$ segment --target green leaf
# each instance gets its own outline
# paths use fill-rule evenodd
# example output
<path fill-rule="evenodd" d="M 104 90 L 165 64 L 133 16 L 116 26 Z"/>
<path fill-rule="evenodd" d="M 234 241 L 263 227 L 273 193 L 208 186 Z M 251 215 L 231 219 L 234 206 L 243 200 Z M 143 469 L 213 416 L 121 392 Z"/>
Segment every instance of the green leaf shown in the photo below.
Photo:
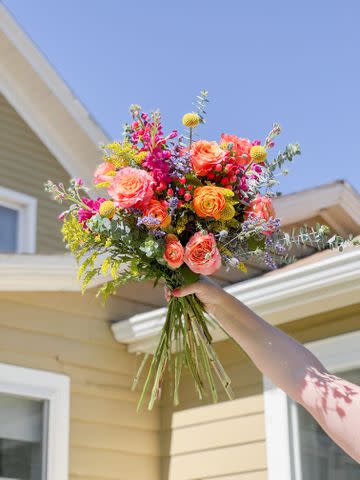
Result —
<path fill-rule="evenodd" d="M 195 273 L 187 267 L 188 266 L 183 264 L 180 268 L 179 270 L 183 281 L 183 285 L 188 285 L 194 283 L 199 280 L 200 276 L 200 275 Z"/>

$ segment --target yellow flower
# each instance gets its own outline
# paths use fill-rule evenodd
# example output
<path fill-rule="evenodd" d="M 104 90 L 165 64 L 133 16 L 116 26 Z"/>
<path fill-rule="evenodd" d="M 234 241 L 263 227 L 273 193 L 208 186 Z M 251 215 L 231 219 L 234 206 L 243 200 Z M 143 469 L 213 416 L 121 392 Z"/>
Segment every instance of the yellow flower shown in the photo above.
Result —
<path fill-rule="evenodd" d="M 115 205 L 113 201 L 109 200 L 102 202 L 99 208 L 99 212 L 102 217 L 105 217 L 110 218 L 114 215 L 115 211 Z"/>
<path fill-rule="evenodd" d="M 193 112 L 189 113 L 188 113 L 183 116 L 182 121 L 183 125 L 187 127 L 192 128 L 196 127 L 200 122 L 200 117 L 197 113 Z"/>
<path fill-rule="evenodd" d="M 236 212 L 234 206 L 230 203 L 227 202 L 225 207 L 223 211 L 222 211 L 220 215 L 220 219 L 223 221 L 227 221 L 233 218 Z"/>
<path fill-rule="evenodd" d="M 263 146 L 257 145 L 255 146 L 253 146 L 250 151 L 250 155 L 252 162 L 259 163 L 261 163 L 265 161 L 267 154 L 266 150 Z"/>
<path fill-rule="evenodd" d="M 239 263 L 237 268 L 243 272 L 243 273 L 247 273 L 248 271 L 247 267 L 246 266 L 243 262 L 241 262 Z"/>
<path fill-rule="evenodd" d="M 135 162 L 137 164 L 141 164 L 145 158 L 148 152 L 139 152 L 127 139 L 123 142 L 115 141 L 111 143 L 104 146 L 103 149 L 105 153 L 104 157 L 104 161 L 112 163 L 115 167 L 120 168 L 125 166 L 129 166 L 131 162 Z"/>

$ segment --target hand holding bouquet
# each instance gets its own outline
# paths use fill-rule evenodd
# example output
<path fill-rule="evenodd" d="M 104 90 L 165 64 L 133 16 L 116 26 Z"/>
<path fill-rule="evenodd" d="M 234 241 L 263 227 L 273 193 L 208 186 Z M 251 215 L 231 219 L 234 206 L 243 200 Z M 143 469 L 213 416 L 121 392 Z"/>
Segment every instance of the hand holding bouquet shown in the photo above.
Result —
<path fill-rule="evenodd" d="M 277 183 L 274 172 L 301 152 L 298 145 L 288 145 L 284 151 L 269 162 L 268 155 L 281 128 L 275 124 L 263 143 L 223 133 L 219 142 L 204 140 L 194 140 L 194 131 L 204 120 L 207 92 L 202 92 L 197 101 L 196 110 L 183 116 L 183 125 L 188 129 L 185 136 L 179 136 L 176 130 L 164 135 L 159 111 L 146 114 L 135 104 L 130 109 L 133 121 L 124 127 L 124 139 L 103 146 L 103 161 L 95 171 L 94 185 L 106 192 L 96 199 L 80 179 L 73 179 L 69 188 L 49 182 L 45 185 L 57 201 L 70 201 L 70 207 L 60 215 L 64 239 L 78 263 L 83 292 L 94 277 L 100 275 L 105 277 L 99 292 L 104 300 L 119 287 L 129 281 L 162 280 L 170 290 L 197 280 L 199 275 L 212 275 L 222 267 L 246 270 L 245 262 L 254 257 L 272 268 L 294 260 L 288 254 L 292 245 L 311 245 L 320 248 L 344 245 L 344 240 L 336 235 L 328 239 L 329 228 L 319 225 L 312 229 L 303 228 L 299 233 L 291 235 L 280 230 L 280 224 L 271 200 L 276 194 L 271 190 Z M 193 377 L 199 397 L 210 391 L 213 401 L 217 400 L 216 377 L 229 397 L 233 398 L 230 381 L 213 348 L 209 325 L 213 320 L 205 315 L 203 304 L 193 295 L 180 298 L 171 297 L 164 326 L 146 377 L 139 406 L 150 389 L 149 409 L 159 399 L 166 371 L 171 369 L 174 401 L 179 403 L 179 387 L 183 368 L 187 369 Z M 146 355 L 133 384 L 138 383 L 141 374 L 150 358 Z"/>

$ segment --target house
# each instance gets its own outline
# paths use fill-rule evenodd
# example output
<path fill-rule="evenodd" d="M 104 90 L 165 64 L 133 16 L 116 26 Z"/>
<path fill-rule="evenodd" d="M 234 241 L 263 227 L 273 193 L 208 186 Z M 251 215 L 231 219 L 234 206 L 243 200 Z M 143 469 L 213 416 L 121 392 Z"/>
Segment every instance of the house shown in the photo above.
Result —
<path fill-rule="evenodd" d="M 151 351 L 164 319 L 164 300 L 161 288 L 154 289 L 148 284 L 126 285 L 103 308 L 95 298 L 96 284 L 82 297 L 76 277 L 76 265 L 61 243 L 57 218 L 59 206 L 49 200 L 42 186 L 48 178 L 66 183 L 71 176 L 81 176 L 88 183 L 98 159 L 97 143 L 107 141 L 106 135 L 2 6 L 0 7 L 0 426 L 0 478 L 43 480 L 211 480 L 302 480 L 320 478 L 319 471 L 326 479 L 358 478 L 360 471 L 348 457 L 336 449 L 306 413 L 290 401 L 286 395 L 265 379 L 237 346 L 218 331 L 214 333 L 216 350 L 233 380 L 236 400 L 229 402 L 222 398 L 219 404 L 200 404 L 193 394 L 193 386 L 186 376 L 183 381 L 180 407 L 174 408 L 165 390 L 160 406 L 136 414 L 137 393 L 129 389 L 141 358 L 138 353 Z M 334 251 L 315 252 L 309 248 L 299 252 L 303 258 L 294 264 L 269 273 L 262 265 L 250 265 L 248 274 L 221 271 L 216 277 L 232 293 L 269 321 L 308 345 L 332 371 L 341 371 L 355 382 L 360 382 L 360 249 L 349 249 L 342 253 Z M 360 233 L 360 196 L 346 181 L 336 182 L 278 198 L 276 208 L 286 228 L 319 221 L 328 224 L 334 232 L 344 235 Z"/>

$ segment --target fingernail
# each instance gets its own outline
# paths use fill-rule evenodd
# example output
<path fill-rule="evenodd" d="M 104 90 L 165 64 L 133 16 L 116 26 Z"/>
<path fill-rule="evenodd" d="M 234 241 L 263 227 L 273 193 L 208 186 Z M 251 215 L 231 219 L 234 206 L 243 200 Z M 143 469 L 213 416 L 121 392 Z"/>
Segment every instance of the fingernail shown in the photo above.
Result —
<path fill-rule="evenodd" d="M 172 295 L 176 297 L 177 297 L 179 293 L 179 289 L 175 289 L 172 291 Z"/>

